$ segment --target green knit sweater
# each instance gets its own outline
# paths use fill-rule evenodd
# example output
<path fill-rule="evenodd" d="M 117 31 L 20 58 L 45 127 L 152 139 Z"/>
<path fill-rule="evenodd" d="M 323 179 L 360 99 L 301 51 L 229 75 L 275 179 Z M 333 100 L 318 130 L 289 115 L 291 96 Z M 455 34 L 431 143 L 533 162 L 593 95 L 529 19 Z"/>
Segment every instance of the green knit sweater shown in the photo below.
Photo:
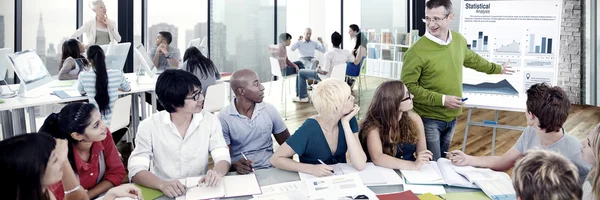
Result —
<path fill-rule="evenodd" d="M 447 45 L 441 45 L 425 37 L 420 39 L 407 51 L 403 65 L 401 75 L 401 79 L 406 85 L 409 90 L 414 96 L 414 111 L 424 118 L 440 120 L 448 122 L 451 121 L 461 114 L 462 109 L 448 109 L 443 106 L 442 95 L 462 96 L 463 66 L 471 68 L 477 71 L 489 74 L 499 74 L 502 70 L 502 66 L 488 61 L 471 50 L 467 48 L 467 43 L 464 37 L 458 33 L 451 31 L 453 40 Z"/>

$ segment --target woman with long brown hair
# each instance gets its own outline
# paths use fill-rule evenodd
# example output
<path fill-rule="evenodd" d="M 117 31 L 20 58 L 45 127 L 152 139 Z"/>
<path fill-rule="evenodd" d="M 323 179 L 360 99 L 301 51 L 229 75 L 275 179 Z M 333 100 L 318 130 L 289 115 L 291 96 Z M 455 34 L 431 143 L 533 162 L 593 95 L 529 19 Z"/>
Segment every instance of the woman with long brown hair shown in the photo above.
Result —
<path fill-rule="evenodd" d="M 361 124 L 361 129 L 359 133 L 360 142 L 368 157 L 368 161 L 372 161 L 376 165 L 388 168 L 408 170 L 419 170 L 423 164 L 428 164 L 432 157 L 431 152 L 427 150 L 423 124 L 419 115 L 412 111 L 412 96 L 406 87 L 403 82 L 395 80 L 383 83 L 377 88 L 366 115 Z"/>

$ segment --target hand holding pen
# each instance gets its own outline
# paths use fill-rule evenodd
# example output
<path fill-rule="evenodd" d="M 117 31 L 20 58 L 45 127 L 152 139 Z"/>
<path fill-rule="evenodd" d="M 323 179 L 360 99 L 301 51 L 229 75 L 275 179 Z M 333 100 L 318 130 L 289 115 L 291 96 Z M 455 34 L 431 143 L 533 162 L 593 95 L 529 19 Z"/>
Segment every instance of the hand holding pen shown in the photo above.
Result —
<path fill-rule="evenodd" d="M 235 164 L 234 162 L 234 166 L 238 174 L 247 174 L 251 172 L 255 172 L 255 170 L 253 166 L 253 161 L 249 160 L 243 152 L 241 153 L 243 158 L 243 159 L 238 160 Z"/>
<path fill-rule="evenodd" d="M 318 159 L 318 161 L 322 164 L 319 164 L 313 165 L 311 169 L 309 169 L 309 173 L 317 177 L 322 177 L 329 176 L 334 174 L 334 172 L 333 168 L 325 164 L 322 160 Z"/>

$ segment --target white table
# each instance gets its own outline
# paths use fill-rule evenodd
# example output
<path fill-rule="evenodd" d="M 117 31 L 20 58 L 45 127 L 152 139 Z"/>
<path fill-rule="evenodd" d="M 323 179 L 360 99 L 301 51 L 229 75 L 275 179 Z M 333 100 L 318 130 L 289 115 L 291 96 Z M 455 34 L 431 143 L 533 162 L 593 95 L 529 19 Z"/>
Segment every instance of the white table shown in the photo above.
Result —
<path fill-rule="evenodd" d="M 298 173 L 294 172 L 286 171 L 274 168 L 268 169 L 262 169 L 256 171 L 256 175 L 260 186 L 265 186 L 280 183 L 296 181 L 300 180 Z M 391 185 L 389 186 L 368 186 L 374 193 L 379 194 L 383 194 L 404 191 L 403 185 Z M 478 192 L 482 190 L 478 189 L 472 189 L 466 188 L 445 186 L 446 193 L 465 192 Z M 244 197 L 229 198 L 227 199 L 244 200 L 251 199 L 253 196 L 242 196 Z M 167 199 L 172 199 L 165 196 L 160 196 L 162 197 L 156 198 L 160 200 Z M 227 175 L 235 175 L 235 172 L 231 172 Z M 399 170 L 395 170 L 398 175 L 401 174 Z"/>
<path fill-rule="evenodd" d="M 12 121 L 12 129 L 13 133 L 4 133 L 5 137 L 10 135 L 16 133 L 26 133 L 28 128 L 20 126 L 24 123 L 19 123 L 19 120 L 24 117 L 24 110 L 26 109 L 29 115 L 30 127 L 29 125 L 30 132 L 36 132 L 35 111 L 34 107 L 39 106 L 66 103 L 86 100 L 89 98 L 85 96 L 62 99 L 57 96 L 52 94 L 53 91 L 62 90 L 77 90 L 73 85 L 68 87 L 49 87 L 40 89 L 39 92 L 42 93 L 39 97 L 31 98 L 19 97 L 19 96 L 2 100 L 6 101 L 0 105 L 0 111 L 11 111 L 9 112 L 2 112 L 3 125 L 7 122 Z M 136 133 L 139 122 L 140 111 L 138 98 L 138 96 L 143 100 L 140 102 L 145 102 L 145 92 L 152 92 L 152 105 L 153 109 L 152 113 L 156 113 L 156 94 L 154 93 L 156 80 L 156 75 L 154 79 L 141 79 L 138 83 L 136 73 L 126 73 L 125 76 L 130 82 L 131 90 L 127 92 L 119 92 L 118 95 L 134 95 L 132 99 L 132 116 L 139 116 L 137 117 L 133 117 L 131 132 Z M 141 106 L 142 118 L 146 117 L 146 106 Z M 11 85 L 11 88 L 18 88 L 18 85 Z M 2 86 L 4 90 L 8 86 Z M 5 119 L 10 117 L 14 120 Z"/>

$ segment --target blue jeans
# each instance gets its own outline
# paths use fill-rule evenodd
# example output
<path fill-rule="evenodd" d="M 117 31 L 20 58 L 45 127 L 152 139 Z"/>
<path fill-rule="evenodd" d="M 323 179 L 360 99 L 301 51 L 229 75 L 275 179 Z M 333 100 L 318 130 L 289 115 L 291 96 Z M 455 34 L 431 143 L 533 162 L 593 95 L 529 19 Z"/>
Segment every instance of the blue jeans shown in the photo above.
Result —
<path fill-rule="evenodd" d="M 320 80 L 320 78 L 318 75 L 317 71 L 309 69 L 301 69 L 299 72 L 297 79 L 296 87 L 296 91 L 298 95 L 298 97 L 302 99 L 308 97 L 307 90 L 307 85 L 306 81 L 307 79 L 316 80 Z"/>
<path fill-rule="evenodd" d="M 301 57 L 298 62 L 302 62 L 305 67 L 305 69 L 310 69 L 314 70 L 318 67 L 319 61 L 313 57 Z"/>
<path fill-rule="evenodd" d="M 449 148 L 454 132 L 456 125 L 456 119 L 449 122 L 434 119 L 422 118 L 424 126 L 425 133 L 426 139 L 427 149 L 433 153 L 433 161 L 436 161 L 440 158 L 445 158 L 446 154 L 443 152 L 447 152 Z"/>
<path fill-rule="evenodd" d="M 292 66 L 287 66 L 286 68 L 282 69 L 282 75 L 285 76 L 296 74 L 296 69 Z M 303 69 L 305 68 L 303 63 L 300 61 L 299 61 L 292 62 L 297 65 L 299 69 Z"/>

